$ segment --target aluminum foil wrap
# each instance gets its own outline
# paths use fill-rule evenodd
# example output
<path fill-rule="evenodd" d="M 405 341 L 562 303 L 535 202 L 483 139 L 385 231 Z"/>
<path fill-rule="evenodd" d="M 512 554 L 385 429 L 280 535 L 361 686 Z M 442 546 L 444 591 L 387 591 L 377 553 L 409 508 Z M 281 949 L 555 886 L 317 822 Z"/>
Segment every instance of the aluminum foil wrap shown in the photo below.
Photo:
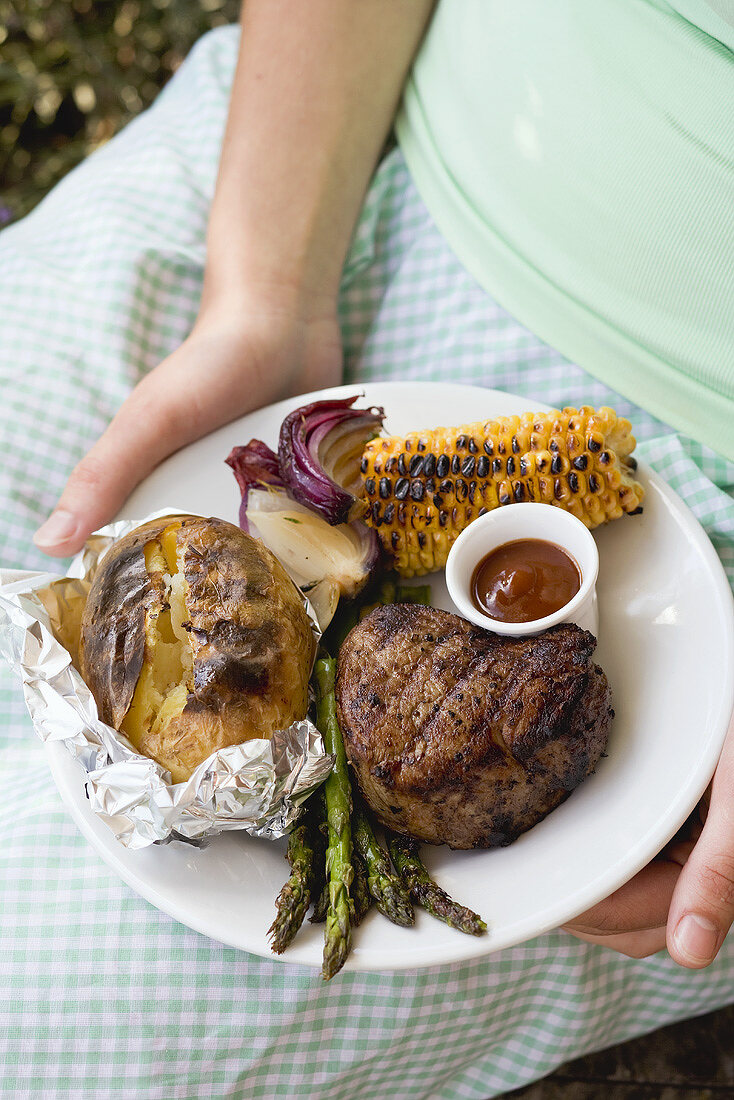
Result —
<path fill-rule="evenodd" d="M 138 520 L 113 523 L 92 534 L 64 578 L 50 573 L 18 573 L 7 583 L 0 584 L 0 652 L 21 677 L 27 707 L 38 735 L 45 741 L 62 742 L 87 771 L 86 790 L 90 805 L 123 845 L 134 850 L 173 839 L 196 843 L 226 830 L 240 829 L 257 836 L 276 839 L 289 831 L 305 798 L 329 775 L 332 764 L 316 726 L 306 718 L 274 734 L 271 740 L 258 739 L 219 750 L 202 763 L 185 783 L 172 784 L 169 773 L 151 759 L 136 753 L 127 738 L 100 720 L 95 700 L 78 672 L 78 647 L 82 612 L 97 565 L 113 544 L 145 521 L 181 513 L 186 509 L 164 509 Z M 305 596 L 304 601 L 317 642 L 320 637 L 317 621 Z"/>

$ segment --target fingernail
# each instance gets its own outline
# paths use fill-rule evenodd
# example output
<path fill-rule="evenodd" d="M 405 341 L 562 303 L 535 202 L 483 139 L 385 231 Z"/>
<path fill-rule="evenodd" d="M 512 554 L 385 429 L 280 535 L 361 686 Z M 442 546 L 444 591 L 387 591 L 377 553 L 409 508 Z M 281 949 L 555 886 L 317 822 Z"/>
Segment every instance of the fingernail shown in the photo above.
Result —
<path fill-rule="evenodd" d="M 716 925 L 707 918 L 697 914 L 689 913 L 682 917 L 677 926 L 674 935 L 676 945 L 681 954 L 692 963 L 702 963 L 711 961 L 715 955 L 718 947 L 719 935 L 719 930 Z"/>
<path fill-rule="evenodd" d="M 70 539 L 76 531 L 78 526 L 77 517 L 62 508 L 55 511 L 35 533 L 33 540 L 38 547 L 55 546 Z"/>

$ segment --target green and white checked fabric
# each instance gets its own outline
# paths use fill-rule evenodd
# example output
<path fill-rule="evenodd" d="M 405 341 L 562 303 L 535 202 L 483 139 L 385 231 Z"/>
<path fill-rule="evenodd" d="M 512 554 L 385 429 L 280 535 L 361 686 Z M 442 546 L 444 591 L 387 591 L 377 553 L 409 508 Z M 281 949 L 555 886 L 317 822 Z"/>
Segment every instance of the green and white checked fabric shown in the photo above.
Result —
<path fill-rule="evenodd" d="M 304 1098 L 322 1100 L 484 1100 L 541 1076 L 568 1059 L 734 1000 L 734 936 L 705 972 L 683 972 L 664 955 L 637 962 L 555 932 L 482 961 L 399 974 L 342 974 L 325 986 L 317 972 L 237 952 L 192 932 L 137 897 L 106 867 L 77 831 L 60 802 L 16 685 L 0 669 L 0 836 L 0 1003 L 0 1098 L 171 1100 Z M 1 560 L 6 566 L 43 567 L 45 559 L 31 547 L 30 534 L 54 503 L 71 467 L 91 444 L 137 379 L 183 339 L 195 318 L 204 258 L 204 234 L 237 42 L 237 30 L 227 29 L 205 37 L 155 106 L 62 183 L 31 217 L 0 235 L 0 436 L 3 458 L 0 468 Z M 734 582 L 734 466 L 680 437 L 588 376 L 520 326 L 463 271 L 432 224 L 396 150 L 383 162 L 370 191 L 346 269 L 341 304 L 348 382 L 379 379 L 447 379 L 502 388 L 553 404 L 610 403 L 633 420 L 643 455 L 687 500 L 710 535 Z"/>

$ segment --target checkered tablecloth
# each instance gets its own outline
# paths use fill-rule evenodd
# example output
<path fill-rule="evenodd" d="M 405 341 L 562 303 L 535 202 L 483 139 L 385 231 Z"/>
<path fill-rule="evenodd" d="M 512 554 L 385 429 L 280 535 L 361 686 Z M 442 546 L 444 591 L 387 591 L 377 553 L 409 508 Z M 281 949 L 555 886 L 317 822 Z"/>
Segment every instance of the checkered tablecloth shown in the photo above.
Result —
<path fill-rule="evenodd" d="M 481 1100 L 530 1081 L 575 1056 L 734 1000 L 734 937 L 715 964 L 703 973 L 680 970 L 665 954 L 637 962 L 555 932 L 480 961 L 413 972 L 340 975 L 326 986 L 316 971 L 240 953 L 191 931 L 131 893 L 80 835 L 60 801 L 18 690 L 4 667 L 0 670 L 0 924 L 0 1096 L 144 1100 L 308 1098 L 312 1100 Z M 195 317 L 202 276 L 205 230 L 237 41 L 235 28 L 205 37 L 153 109 L 68 177 L 30 217 L 0 234 L 0 509 L 0 561 L 7 566 L 43 568 L 46 560 L 31 546 L 30 535 L 55 502 L 70 469 L 92 443 L 136 381 L 184 338 Z M 446 379 L 500 388 L 551 404 L 610 404 L 633 421 L 642 456 L 684 497 L 706 529 L 734 582 L 734 467 L 673 432 L 590 377 L 520 326 L 463 271 L 433 225 L 396 150 L 383 161 L 369 193 L 345 271 L 341 302 L 347 382 L 382 379 Z"/>

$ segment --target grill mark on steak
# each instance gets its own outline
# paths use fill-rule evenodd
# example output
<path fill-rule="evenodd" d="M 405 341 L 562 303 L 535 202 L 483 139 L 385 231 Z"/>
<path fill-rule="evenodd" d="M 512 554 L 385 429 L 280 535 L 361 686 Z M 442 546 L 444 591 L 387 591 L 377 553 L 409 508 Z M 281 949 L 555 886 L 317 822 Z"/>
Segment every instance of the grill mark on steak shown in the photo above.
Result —
<path fill-rule="evenodd" d="M 590 660 L 596 643 L 592 635 L 568 623 L 534 638 L 507 639 L 477 628 L 455 615 L 417 605 L 391 605 L 376 609 L 350 633 L 340 652 L 337 681 L 337 704 L 347 752 L 365 797 L 384 824 L 425 840 L 465 847 L 507 843 L 546 814 L 592 770 L 605 745 L 612 714 L 609 689 L 603 673 Z"/>

